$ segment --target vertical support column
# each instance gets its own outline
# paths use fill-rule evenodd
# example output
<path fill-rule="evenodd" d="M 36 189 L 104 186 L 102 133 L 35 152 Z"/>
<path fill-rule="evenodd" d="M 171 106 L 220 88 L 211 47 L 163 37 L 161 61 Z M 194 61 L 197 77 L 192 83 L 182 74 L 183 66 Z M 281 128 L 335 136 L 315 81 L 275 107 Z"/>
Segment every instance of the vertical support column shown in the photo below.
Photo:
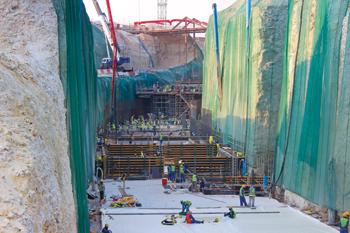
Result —
<path fill-rule="evenodd" d="M 212 177 L 212 159 L 213 155 L 214 154 L 210 153 L 210 177 Z"/>
<path fill-rule="evenodd" d="M 146 157 L 142 158 L 144 159 L 144 171 L 146 168 Z"/>
<path fill-rule="evenodd" d="M 150 156 L 150 145 L 148 140 L 148 156 Z"/>
<path fill-rule="evenodd" d="M 183 154 L 183 143 L 181 141 L 181 153 L 180 158 L 182 158 Z"/>
<path fill-rule="evenodd" d="M 123 143 L 121 143 L 121 157 L 123 157 Z"/>
<path fill-rule="evenodd" d="M 136 142 L 134 142 L 134 154 L 136 154 Z"/>
<path fill-rule="evenodd" d="M 130 158 L 128 155 L 127 160 L 127 174 L 129 177 L 130 171 Z"/>
<path fill-rule="evenodd" d="M 196 57 L 196 47 L 195 36 L 195 32 L 193 32 L 193 43 L 194 55 L 193 59 L 197 58 Z M 193 27 L 195 30 L 195 23 L 193 23 Z"/>
<path fill-rule="evenodd" d="M 168 150 L 168 159 L 170 156 L 170 146 L 168 145 L 170 145 L 168 140 L 167 152 Z"/>
<path fill-rule="evenodd" d="M 160 169 L 161 179 L 163 176 L 163 164 L 162 157 L 160 157 Z"/>
<path fill-rule="evenodd" d="M 194 143 L 194 173 L 196 173 L 196 143 Z"/>
<path fill-rule="evenodd" d="M 107 160 L 106 156 L 103 156 L 103 170 L 104 174 L 103 175 L 106 180 L 107 177 Z"/>
<path fill-rule="evenodd" d="M 187 32 L 185 35 L 185 62 L 187 65 Z M 187 29 L 187 20 L 188 20 L 186 16 L 186 18 L 185 21 L 186 19 L 185 24 L 185 29 Z"/>
<path fill-rule="evenodd" d="M 217 79 L 218 93 L 220 105 L 220 109 L 221 109 L 222 101 L 222 93 L 221 74 L 220 62 L 219 47 L 218 33 L 217 18 L 217 10 L 215 2 L 212 6 L 213 10 L 214 32 L 215 46 L 217 65 Z"/>

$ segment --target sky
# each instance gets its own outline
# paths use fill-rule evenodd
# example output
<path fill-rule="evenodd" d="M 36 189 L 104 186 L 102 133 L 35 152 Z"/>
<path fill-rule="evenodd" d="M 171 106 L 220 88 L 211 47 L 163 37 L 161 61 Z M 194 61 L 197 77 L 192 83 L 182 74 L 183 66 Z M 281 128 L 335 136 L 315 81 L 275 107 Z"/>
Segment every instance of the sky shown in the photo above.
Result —
<path fill-rule="evenodd" d="M 195 18 L 201 21 L 208 22 L 209 16 L 213 13 L 212 4 L 216 2 L 218 11 L 220 11 L 232 5 L 237 0 L 168 0 L 167 9 L 167 19 L 181 19 L 186 16 L 190 18 Z M 138 21 L 157 20 L 157 0 L 110 0 L 113 21 L 122 24 L 128 24 Z M 95 9 L 92 0 L 83 0 L 88 14 L 91 21 L 99 20 Z M 107 16 L 106 0 L 97 0 L 102 10 Z"/>

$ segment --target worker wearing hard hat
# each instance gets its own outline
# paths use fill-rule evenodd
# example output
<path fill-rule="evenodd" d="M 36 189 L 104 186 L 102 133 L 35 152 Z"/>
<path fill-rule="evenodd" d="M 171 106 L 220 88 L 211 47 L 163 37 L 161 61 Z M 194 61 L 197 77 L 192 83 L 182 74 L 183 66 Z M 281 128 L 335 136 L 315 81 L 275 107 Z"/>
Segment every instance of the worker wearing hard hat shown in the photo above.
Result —
<path fill-rule="evenodd" d="M 160 146 L 162 146 L 163 136 L 161 131 L 161 135 L 160 133 L 159 138 Z"/>
<path fill-rule="evenodd" d="M 223 215 L 226 216 L 227 216 L 231 218 L 232 219 L 236 217 L 236 213 L 233 209 L 232 206 L 229 206 L 229 209 L 231 211 Z"/>
<path fill-rule="evenodd" d="M 349 219 L 348 221 L 349 216 L 349 212 L 345 212 L 347 213 L 344 213 L 342 218 L 340 219 L 339 224 L 340 229 L 340 233 L 348 233 Z"/>
<path fill-rule="evenodd" d="M 180 169 L 180 173 L 181 177 L 180 178 L 180 182 L 185 182 L 185 177 L 184 173 L 186 170 L 185 166 L 184 168 L 182 164 L 181 163 Z"/>
<path fill-rule="evenodd" d="M 170 169 L 171 173 L 171 179 L 174 183 L 176 180 L 176 170 L 175 163 L 173 163 Z"/>
<path fill-rule="evenodd" d="M 194 173 L 192 177 L 192 192 L 197 192 L 197 182 L 199 179 L 199 177 Z"/>
<path fill-rule="evenodd" d="M 251 186 L 249 190 L 249 205 L 250 207 L 254 207 L 256 194 L 255 191 L 255 187 L 253 186 Z"/>
<path fill-rule="evenodd" d="M 104 199 L 104 198 L 105 194 L 104 196 L 105 192 L 105 184 L 104 186 L 103 181 L 101 181 L 99 187 L 100 196 L 100 200 Z"/>
<path fill-rule="evenodd" d="M 186 214 L 186 218 L 185 222 L 189 224 L 192 223 L 204 223 L 204 220 L 202 221 L 195 220 L 193 216 L 192 215 L 192 211 L 189 211 L 187 215 Z"/>
<path fill-rule="evenodd" d="M 244 190 L 245 186 L 244 183 L 240 189 L 239 193 L 240 201 L 240 206 L 243 206 L 244 203 L 244 206 L 248 206 L 247 205 L 245 197 L 245 192 Z"/>
<path fill-rule="evenodd" d="M 188 201 L 182 201 L 181 199 L 180 204 L 182 204 L 182 212 L 186 212 L 186 215 L 189 211 L 189 209 L 192 204 L 192 202 L 187 200 Z"/>
<path fill-rule="evenodd" d="M 102 233 L 112 233 L 112 231 L 108 230 L 109 225 L 107 224 L 104 225 L 106 226 L 102 229 Z"/>

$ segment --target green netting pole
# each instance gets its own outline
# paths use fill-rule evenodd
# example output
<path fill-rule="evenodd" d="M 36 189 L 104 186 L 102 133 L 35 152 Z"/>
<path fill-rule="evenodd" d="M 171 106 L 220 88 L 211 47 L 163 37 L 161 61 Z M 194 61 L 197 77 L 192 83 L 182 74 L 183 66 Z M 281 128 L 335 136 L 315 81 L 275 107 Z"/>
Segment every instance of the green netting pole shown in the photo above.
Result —
<path fill-rule="evenodd" d="M 255 173 L 253 169 L 252 172 L 252 184 L 255 184 Z"/>
<path fill-rule="evenodd" d="M 196 143 L 194 143 L 194 173 L 196 173 Z"/>
<path fill-rule="evenodd" d="M 136 154 L 136 142 L 134 142 L 134 154 Z"/>
<path fill-rule="evenodd" d="M 123 157 L 123 143 L 121 143 L 121 157 Z"/>
<path fill-rule="evenodd" d="M 144 156 L 144 171 L 146 168 L 146 158 Z"/>
<path fill-rule="evenodd" d="M 206 143 L 206 157 L 208 157 L 208 143 Z"/>
<path fill-rule="evenodd" d="M 127 160 L 127 174 L 129 177 L 130 171 L 130 158 L 128 155 Z"/>

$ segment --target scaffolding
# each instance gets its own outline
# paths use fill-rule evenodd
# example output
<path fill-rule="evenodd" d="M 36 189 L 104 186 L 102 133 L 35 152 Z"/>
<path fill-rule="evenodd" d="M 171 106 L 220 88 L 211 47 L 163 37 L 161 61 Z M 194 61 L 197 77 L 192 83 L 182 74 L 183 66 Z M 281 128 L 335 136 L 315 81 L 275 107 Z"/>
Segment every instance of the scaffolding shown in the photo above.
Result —
<path fill-rule="evenodd" d="M 164 117 L 167 118 L 177 117 L 178 118 L 185 112 L 190 110 L 190 105 L 191 101 L 200 98 L 200 94 L 202 93 L 188 93 L 184 94 L 180 93 L 157 93 L 152 95 L 152 113 L 156 115 L 160 113 L 164 114 Z"/>

